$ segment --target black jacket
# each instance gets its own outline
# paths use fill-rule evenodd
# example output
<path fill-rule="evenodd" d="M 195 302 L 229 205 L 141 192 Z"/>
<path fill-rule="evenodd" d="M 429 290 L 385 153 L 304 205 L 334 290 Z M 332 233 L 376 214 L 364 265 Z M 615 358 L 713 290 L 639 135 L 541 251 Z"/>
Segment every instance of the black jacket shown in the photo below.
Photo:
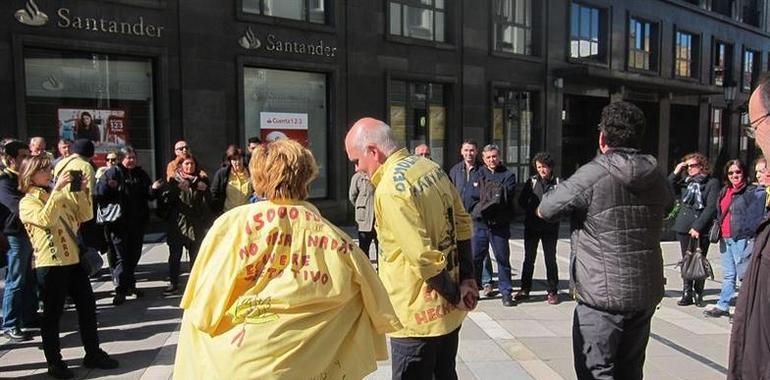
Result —
<path fill-rule="evenodd" d="M 559 221 L 547 222 L 536 215 L 536 211 L 541 201 L 544 194 L 550 191 L 559 183 L 560 179 L 552 176 L 547 180 L 542 179 L 539 175 L 534 175 L 524 184 L 518 200 L 520 206 L 525 212 L 525 229 L 532 232 L 557 232 L 559 228 Z"/>
<path fill-rule="evenodd" d="M 687 234 L 691 228 L 696 230 L 703 234 L 707 234 L 716 215 L 720 186 L 719 182 L 716 178 L 708 177 L 701 185 L 701 194 L 704 204 L 704 208 L 699 210 L 689 203 L 682 202 L 677 216 L 671 229 L 676 233 Z M 681 201 L 685 195 L 686 191 L 688 185 L 683 177 L 672 174 L 667 178 L 672 190 Z"/>
<path fill-rule="evenodd" d="M 756 186 L 750 184 L 745 186 L 738 191 L 732 194 L 732 199 L 729 206 L 729 210 L 731 215 L 730 222 L 730 230 L 731 234 L 730 238 L 737 240 L 748 239 L 754 237 L 756 225 L 760 224 L 755 221 L 750 220 L 752 214 L 748 207 L 752 205 L 747 201 L 751 200 L 746 195 L 755 193 Z M 726 195 L 727 187 L 723 187 L 718 197 L 717 210 L 717 214 L 715 222 L 721 224 L 724 217 L 720 206 L 722 198 Z M 763 209 L 765 205 L 758 205 Z"/>
<path fill-rule="evenodd" d="M 545 219 L 555 221 L 558 217 L 571 215 L 571 277 L 579 301 L 601 310 L 621 312 L 647 310 L 657 305 L 664 295 L 663 263 L 660 245 L 663 219 L 675 202 L 663 173 L 658 169 L 655 158 L 631 149 L 617 148 L 599 156 L 579 169 L 575 174 L 544 195 L 539 208 Z"/>
<path fill-rule="evenodd" d="M 229 163 L 221 166 L 216 172 L 211 182 L 210 191 L 210 205 L 213 215 L 218 216 L 223 212 L 225 202 L 228 179 L 232 169 L 232 167 Z M 248 177 L 248 169 L 244 168 L 244 169 Z"/>
<path fill-rule="evenodd" d="M 131 225 L 136 223 L 144 225 L 149 219 L 149 208 L 148 201 L 154 198 L 151 189 L 151 181 L 148 174 L 140 167 L 136 167 L 132 169 L 125 168 L 121 163 L 110 168 L 102 175 L 96 185 L 95 195 L 97 204 L 120 203 L 122 214 L 119 222 Z M 109 180 L 114 180 L 118 182 L 118 187 L 114 188 L 108 186 Z"/>
<path fill-rule="evenodd" d="M 470 198 L 470 207 L 466 208 L 469 214 L 473 215 L 473 210 L 480 200 L 480 186 L 476 186 L 482 179 L 499 183 L 505 188 L 506 194 L 506 205 L 497 209 L 485 218 L 474 217 L 474 222 L 486 225 L 495 225 L 508 224 L 513 218 L 513 201 L 516 183 L 516 177 L 514 173 L 507 169 L 504 165 L 501 164 L 496 167 L 494 172 L 490 170 L 485 166 L 481 167 L 472 176 L 470 182 L 472 187 L 469 192 Z"/>
<path fill-rule="evenodd" d="M 22 233 L 26 233 L 19 219 L 19 201 L 25 195 L 18 190 L 18 174 L 4 167 L 0 172 L 0 219 L 3 223 L 3 233 L 6 235 L 16 235 Z"/>
<path fill-rule="evenodd" d="M 466 211 L 470 212 L 470 210 L 474 204 L 473 194 L 474 188 L 478 186 L 478 182 L 475 182 L 478 171 L 481 164 L 478 163 L 470 169 L 469 173 L 466 173 L 465 162 L 461 161 L 450 169 L 449 174 L 451 180 L 458 192 L 460 196 Z"/>

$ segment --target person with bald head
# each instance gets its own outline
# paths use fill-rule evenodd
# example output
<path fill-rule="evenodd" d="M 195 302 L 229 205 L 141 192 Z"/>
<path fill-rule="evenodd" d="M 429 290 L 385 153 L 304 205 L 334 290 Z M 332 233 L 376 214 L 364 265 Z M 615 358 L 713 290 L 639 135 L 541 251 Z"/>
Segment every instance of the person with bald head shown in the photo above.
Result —
<path fill-rule="evenodd" d="M 449 178 L 439 165 L 425 158 L 413 155 L 396 140 L 390 127 L 382 121 L 371 118 L 362 118 L 355 123 L 345 138 L 345 148 L 349 159 L 360 172 L 366 173 L 375 187 L 374 204 L 376 226 L 381 249 L 378 266 L 379 274 L 403 328 L 391 334 L 392 373 L 393 379 L 457 379 L 455 368 L 459 330 L 468 310 L 475 308 L 478 297 L 478 290 L 474 277 L 470 243 L 471 233 L 471 220 Z"/>
<path fill-rule="evenodd" d="M 184 157 L 189 154 L 192 154 L 192 149 L 185 140 L 180 140 L 175 143 L 174 147 L 174 151 L 175 157 L 167 164 L 166 177 L 166 181 L 174 178 L 181 164 L 184 160 Z M 204 178 L 208 178 L 207 173 L 200 167 L 200 175 Z"/>
<path fill-rule="evenodd" d="M 39 136 L 31 137 L 29 144 L 29 152 L 30 156 L 37 156 L 42 154 L 47 158 L 52 161 L 54 160 L 52 153 L 46 151 L 46 142 L 44 138 Z"/>
<path fill-rule="evenodd" d="M 421 144 L 414 148 L 414 154 L 421 157 L 425 158 L 430 159 L 431 155 L 431 150 L 429 146 L 425 144 Z"/>
<path fill-rule="evenodd" d="M 728 379 L 734 380 L 765 379 L 770 378 L 770 368 L 767 364 L 770 359 L 770 305 L 767 301 L 770 296 L 770 238 L 770 219 L 765 218 L 758 227 L 749 266 L 744 275 L 733 318 L 732 334 L 730 339 Z M 770 153 L 770 76 L 766 73 L 761 78 L 749 101 L 749 112 L 750 126 L 754 131 L 756 142 L 766 156 Z"/>

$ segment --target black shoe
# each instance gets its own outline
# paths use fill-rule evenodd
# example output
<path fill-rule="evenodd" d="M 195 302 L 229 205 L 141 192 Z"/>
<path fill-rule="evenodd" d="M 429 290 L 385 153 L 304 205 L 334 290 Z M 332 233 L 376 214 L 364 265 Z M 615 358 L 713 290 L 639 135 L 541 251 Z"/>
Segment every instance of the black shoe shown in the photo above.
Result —
<path fill-rule="evenodd" d="M 55 378 L 60 379 L 69 379 L 74 377 L 74 374 L 67 366 L 63 361 L 59 361 L 59 362 L 48 365 L 47 370 L 48 375 Z"/>
<path fill-rule="evenodd" d="M 20 342 L 32 340 L 32 335 L 28 332 L 23 331 L 17 327 L 15 327 L 4 331 L 3 335 L 10 339 L 13 342 Z"/>
<path fill-rule="evenodd" d="M 138 289 L 135 288 L 130 292 L 136 296 L 136 298 L 140 298 L 144 297 L 144 292 Z"/>
<path fill-rule="evenodd" d="M 703 294 L 701 293 L 696 293 L 694 297 L 694 303 L 697 307 L 702 308 L 706 306 L 705 302 L 703 300 Z"/>
<path fill-rule="evenodd" d="M 729 318 L 729 311 L 725 311 L 718 308 L 719 307 L 714 307 L 714 308 L 707 310 L 703 313 L 706 317 L 717 318 L 724 316 L 728 316 Z"/>
<path fill-rule="evenodd" d="M 117 360 L 110 358 L 108 354 L 102 350 L 99 350 L 98 352 L 92 355 L 86 355 L 83 361 L 83 365 L 88 368 L 109 369 L 113 369 L 118 368 L 119 364 Z"/>
<path fill-rule="evenodd" d="M 112 304 L 116 306 L 123 304 L 125 302 L 126 298 L 125 294 L 121 293 L 116 293 L 112 301 Z"/>
<path fill-rule="evenodd" d="M 677 301 L 677 305 L 682 306 L 686 306 L 693 305 L 693 297 L 691 293 L 685 293 L 679 301 Z"/>
<path fill-rule="evenodd" d="M 174 284 L 171 284 L 163 290 L 163 295 L 165 296 L 169 296 L 178 294 L 179 292 L 178 286 Z"/>
<path fill-rule="evenodd" d="M 509 294 L 507 295 L 503 295 L 502 298 L 502 302 L 503 306 L 507 307 L 511 307 L 516 305 L 516 303 L 513 299 L 513 297 Z"/>

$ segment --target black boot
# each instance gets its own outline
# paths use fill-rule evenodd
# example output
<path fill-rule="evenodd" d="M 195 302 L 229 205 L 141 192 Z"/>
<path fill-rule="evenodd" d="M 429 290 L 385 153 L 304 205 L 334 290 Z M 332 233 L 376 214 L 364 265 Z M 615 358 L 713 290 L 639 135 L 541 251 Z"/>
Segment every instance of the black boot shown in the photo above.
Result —
<path fill-rule="evenodd" d="M 693 304 L 693 282 L 691 281 L 683 280 L 683 284 L 682 297 L 677 303 L 677 305 L 682 306 L 688 306 Z"/>
<path fill-rule="evenodd" d="M 699 280 L 694 282 L 694 302 L 697 307 L 705 307 L 705 304 L 703 300 L 703 294 L 705 286 L 705 280 Z"/>

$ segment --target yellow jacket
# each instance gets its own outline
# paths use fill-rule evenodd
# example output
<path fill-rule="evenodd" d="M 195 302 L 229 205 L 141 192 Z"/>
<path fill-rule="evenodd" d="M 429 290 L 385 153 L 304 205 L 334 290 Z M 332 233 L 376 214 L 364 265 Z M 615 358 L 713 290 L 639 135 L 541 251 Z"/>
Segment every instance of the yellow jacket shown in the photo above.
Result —
<path fill-rule="evenodd" d="M 429 290 L 425 281 L 435 276 L 446 268 L 453 280 L 459 285 L 460 280 L 457 241 L 471 239 L 471 220 L 449 178 L 437 164 L 427 159 L 411 156 L 406 149 L 401 149 L 390 156 L 371 178 L 375 187 L 375 223 L 382 252 L 379 257 L 379 273 L 404 329 L 390 335 L 397 337 L 428 337 L 445 335 L 458 328 L 467 314 L 457 309 L 433 290 Z"/>
<path fill-rule="evenodd" d="M 35 267 L 58 266 L 70 265 L 79 263 L 79 253 L 77 244 L 66 230 L 63 223 L 67 224 L 73 233 L 76 234 L 80 223 L 89 220 L 93 217 L 92 207 L 84 207 L 90 197 L 86 191 L 73 193 L 71 198 L 65 192 L 53 190 L 50 194 L 40 187 L 32 187 L 28 193 L 20 201 L 19 208 L 20 218 L 29 236 L 34 251 Z"/>
<path fill-rule="evenodd" d="M 384 335 L 401 327 L 384 289 L 367 258 L 346 234 L 321 217 L 317 209 L 305 201 L 264 201 L 235 208 L 218 218 L 203 241 L 181 303 L 184 310 L 174 368 L 174 379 L 360 379 L 376 369 L 376 361 L 388 358 Z"/>
<path fill-rule="evenodd" d="M 92 194 L 95 187 L 95 172 L 93 167 L 88 160 L 76 154 L 74 154 L 65 158 L 58 162 L 53 171 L 53 177 L 58 178 L 64 170 L 70 171 L 71 170 L 80 170 L 85 178 L 88 178 L 87 186 L 89 195 L 87 202 L 89 208 L 93 208 L 93 200 L 90 196 Z M 62 191 L 68 195 L 73 200 L 76 198 L 70 190 L 70 186 L 66 186 Z"/>

